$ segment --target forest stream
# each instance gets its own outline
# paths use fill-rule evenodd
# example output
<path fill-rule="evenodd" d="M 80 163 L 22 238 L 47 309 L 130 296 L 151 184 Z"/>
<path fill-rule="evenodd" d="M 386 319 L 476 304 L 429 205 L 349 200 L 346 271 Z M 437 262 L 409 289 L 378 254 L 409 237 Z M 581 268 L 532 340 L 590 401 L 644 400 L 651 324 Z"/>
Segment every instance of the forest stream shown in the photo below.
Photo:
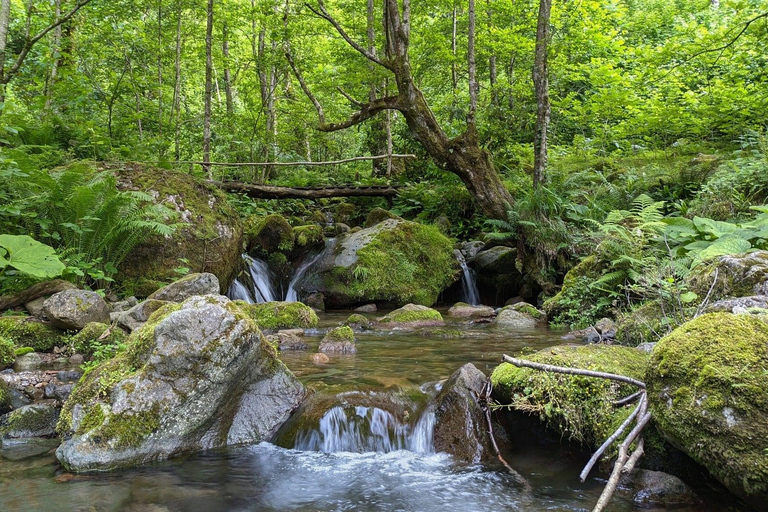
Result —
<path fill-rule="evenodd" d="M 429 437 L 428 396 L 457 368 L 470 361 L 487 374 L 498 364 L 502 353 L 517 353 L 524 348 L 539 349 L 560 343 L 560 333 L 542 329 L 516 332 L 496 330 L 489 325 L 457 323 L 447 325 L 458 337 L 427 336 L 404 331 L 365 332 L 358 334 L 358 354 L 333 357 L 332 364 L 313 364 L 307 351 L 283 352 L 282 359 L 298 377 L 331 405 L 316 418 L 290 420 L 272 442 L 208 452 L 138 468 L 106 474 L 74 475 L 62 472 L 53 452 L 17 461 L 4 460 L 0 467 L 0 503 L 3 510 L 131 511 L 364 510 L 442 511 L 505 510 L 585 510 L 591 508 L 603 488 L 605 474 L 594 475 L 581 485 L 577 476 L 589 453 L 568 446 L 516 438 L 504 457 L 533 485 L 531 493 L 524 493 L 502 466 L 459 466 L 447 455 L 434 452 L 424 438 Z M 422 419 L 399 424 L 396 418 L 403 410 L 392 413 L 373 406 L 344 407 L 352 395 L 415 411 Z M 319 343 L 323 332 L 347 318 L 345 313 L 322 313 L 319 328 L 305 333 L 311 349 Z M 633 506 L 631 493 L 618 493 L 609 511 L 641 510 Z M 292 436 L 283 432 L 294 423 Z M 697 511 L 718 509 L 697 507 Z"/>

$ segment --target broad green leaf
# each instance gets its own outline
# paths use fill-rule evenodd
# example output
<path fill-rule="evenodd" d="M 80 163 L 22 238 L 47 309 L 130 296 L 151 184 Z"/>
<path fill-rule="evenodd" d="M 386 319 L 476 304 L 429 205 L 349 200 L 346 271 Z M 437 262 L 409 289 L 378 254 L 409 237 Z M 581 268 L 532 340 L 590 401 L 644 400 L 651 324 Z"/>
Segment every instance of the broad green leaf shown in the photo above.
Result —
<path fill-rule="evenodd" d="M 53 248 L 41 243 L 26 235 L 0 235 L 0 245 L 7 253 L 7 257 L 1 257 L 0 265 L 13 267 L 21 272 L 37 278 L 52 278 L 61 275 L 65 267 L 57 257 Z"/>
<path fill-rule="evenodd" d="M 719 239 L 713 243 L 708 247 L 700 252 L 697 257 L 698 262 L 703 262 L 718 256 L 737 254 L 743 253 L 747 251 L 752 247 L 749 241 L 742 238 L 728 236 Z"/>
<path fill-rule="evenodd" d="M 685 304 L 687 304 L 692 302 L 698 298 L 698 295 L 694 292 L 691 291 L 683 293 L 680 296 L 680 301 Z"/>

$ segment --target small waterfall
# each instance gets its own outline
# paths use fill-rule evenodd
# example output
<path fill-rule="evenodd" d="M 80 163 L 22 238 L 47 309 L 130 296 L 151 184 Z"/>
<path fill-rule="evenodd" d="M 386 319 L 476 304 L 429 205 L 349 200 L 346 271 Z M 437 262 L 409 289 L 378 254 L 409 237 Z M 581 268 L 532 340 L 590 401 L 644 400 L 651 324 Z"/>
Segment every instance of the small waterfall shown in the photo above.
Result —
<path fill-rule="evenodd" d="M 340 452 L 371 452 L 384 453 L 405 449 L 418 453 L 434 453 L 433 436 L 435 417 L 432 409 L 427 409 L 414 426 L 400 421 L 391 413 L 380 408 L 360 406 L 352 407 L 335 406 L 326 412 L 320 420 L 318 429 L 305 430 L 298 433 L 294 448 L 303 451 L 320 451 L 325 453 Z"/>
<path fill-rule="evenodd" d="M 303 278 L 307 270 L 315 264 L 319 260 L 323 253 L 322 251 L 300 265 L 295 272 L 294 276 L 289 284 L 286 296 L 285 301 L 290 302 L 296 302 L 299 300 L 298 291 L 298 285 Z"/>
<path fill-rule="evenodd" d="M 455 255 L 462 269 L 462 302 L 475 306 L 480 305 L 479 292 L 473 271 L 469 268 L 463 255 L 460 250 L 456 250 Z"/>
<path fill-rule="evenodd" d="M 228 291 L 229 298 L 243 300 L 249 303 L 258 303 L 276 301 L 276 293 L 273 286 L 274 276 L 270 270 L 266 262 L 243 253 L 243 259 L 247 268 L 233 283 Z"/>

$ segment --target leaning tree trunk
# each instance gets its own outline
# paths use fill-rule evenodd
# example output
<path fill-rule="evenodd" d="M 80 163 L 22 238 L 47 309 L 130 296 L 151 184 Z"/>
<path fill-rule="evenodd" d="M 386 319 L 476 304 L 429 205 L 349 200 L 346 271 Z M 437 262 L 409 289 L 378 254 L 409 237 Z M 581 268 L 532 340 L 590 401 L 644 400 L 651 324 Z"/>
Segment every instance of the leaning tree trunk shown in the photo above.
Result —
<path fill-rule="evenodd" d="M 480 144 L 474 120 L 474 111 L 476 107 L 476 88 L 471 90 L 473 98 L 469 113 L 467 130 L 459 137 L 449 138 L 441 127 L 422 93 L 415 84 L 409 60 L 408 52 L 410 37 L 410 0 L 403 0 L 401 10 L 398 0 L 385 0 L 384 17 L 385 55 L 380 57 L 354 41 L 339 23 L 327 10 L 322 0 L 317 0 L 317 6 L 308 6 L 314 13 L 329 22 L 349 45 L 372 62 L 385 68 L 393 74 L 398 94 L 394 96 L 383 96 L 364 104 L 358 103 L 359 110 L 346 120 L 338 123 L 328 123 L 317 100 L 308 89 L 297 69 L 290 53 L 290 47 L 286 46 L 286 55 L 305 92 L 318 110 L 321 131 L 331 132 L 355 126 L 386 110 L 397 110 L 401 112 L 411 132 L 441 169 L 458 175 L 483 212 L 490 217 L 505 219 L 513 199 L 496 172 L 490 155 Z M 475 57 L 470 50 L 470 58 Z"/>

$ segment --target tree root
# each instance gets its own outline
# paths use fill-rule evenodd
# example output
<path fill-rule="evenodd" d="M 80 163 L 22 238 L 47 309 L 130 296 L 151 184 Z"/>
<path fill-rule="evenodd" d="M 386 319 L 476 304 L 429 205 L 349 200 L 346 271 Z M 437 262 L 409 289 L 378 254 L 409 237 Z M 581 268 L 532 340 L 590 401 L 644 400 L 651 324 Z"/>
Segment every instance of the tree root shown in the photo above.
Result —
<path fill-rule="evenodd" d="M 633 411 L 621 425 L 606 440 L 594 453 L 580 474 L 580 481 L 584 482 L 589 473 L 600 458 L 606 451 L 623 433 L 631 424 L 635 425 L 619 446 L 618 456 L 614 464 L 612 472 L 592 512 L 601 512 L 605 510 L 618 485 L 621 475 L 630 473 L 644 453 L 644 441 L 641 434 L 651 419 L 651 414 L 648 410 L 648 401 L 645 383 L 627 376 L 574 368 L 560 367 L 513 358 L 504 354 L 503 361 L 519 367 L 525 367 L 541 371 L 608 379 L 631 384 L 639 388 L 638 391 L 614 402 L 615 407 L 623 406 L 639 400 L 638 404 Z M 630 449 L 635 442 L 634 450 Z"/>

